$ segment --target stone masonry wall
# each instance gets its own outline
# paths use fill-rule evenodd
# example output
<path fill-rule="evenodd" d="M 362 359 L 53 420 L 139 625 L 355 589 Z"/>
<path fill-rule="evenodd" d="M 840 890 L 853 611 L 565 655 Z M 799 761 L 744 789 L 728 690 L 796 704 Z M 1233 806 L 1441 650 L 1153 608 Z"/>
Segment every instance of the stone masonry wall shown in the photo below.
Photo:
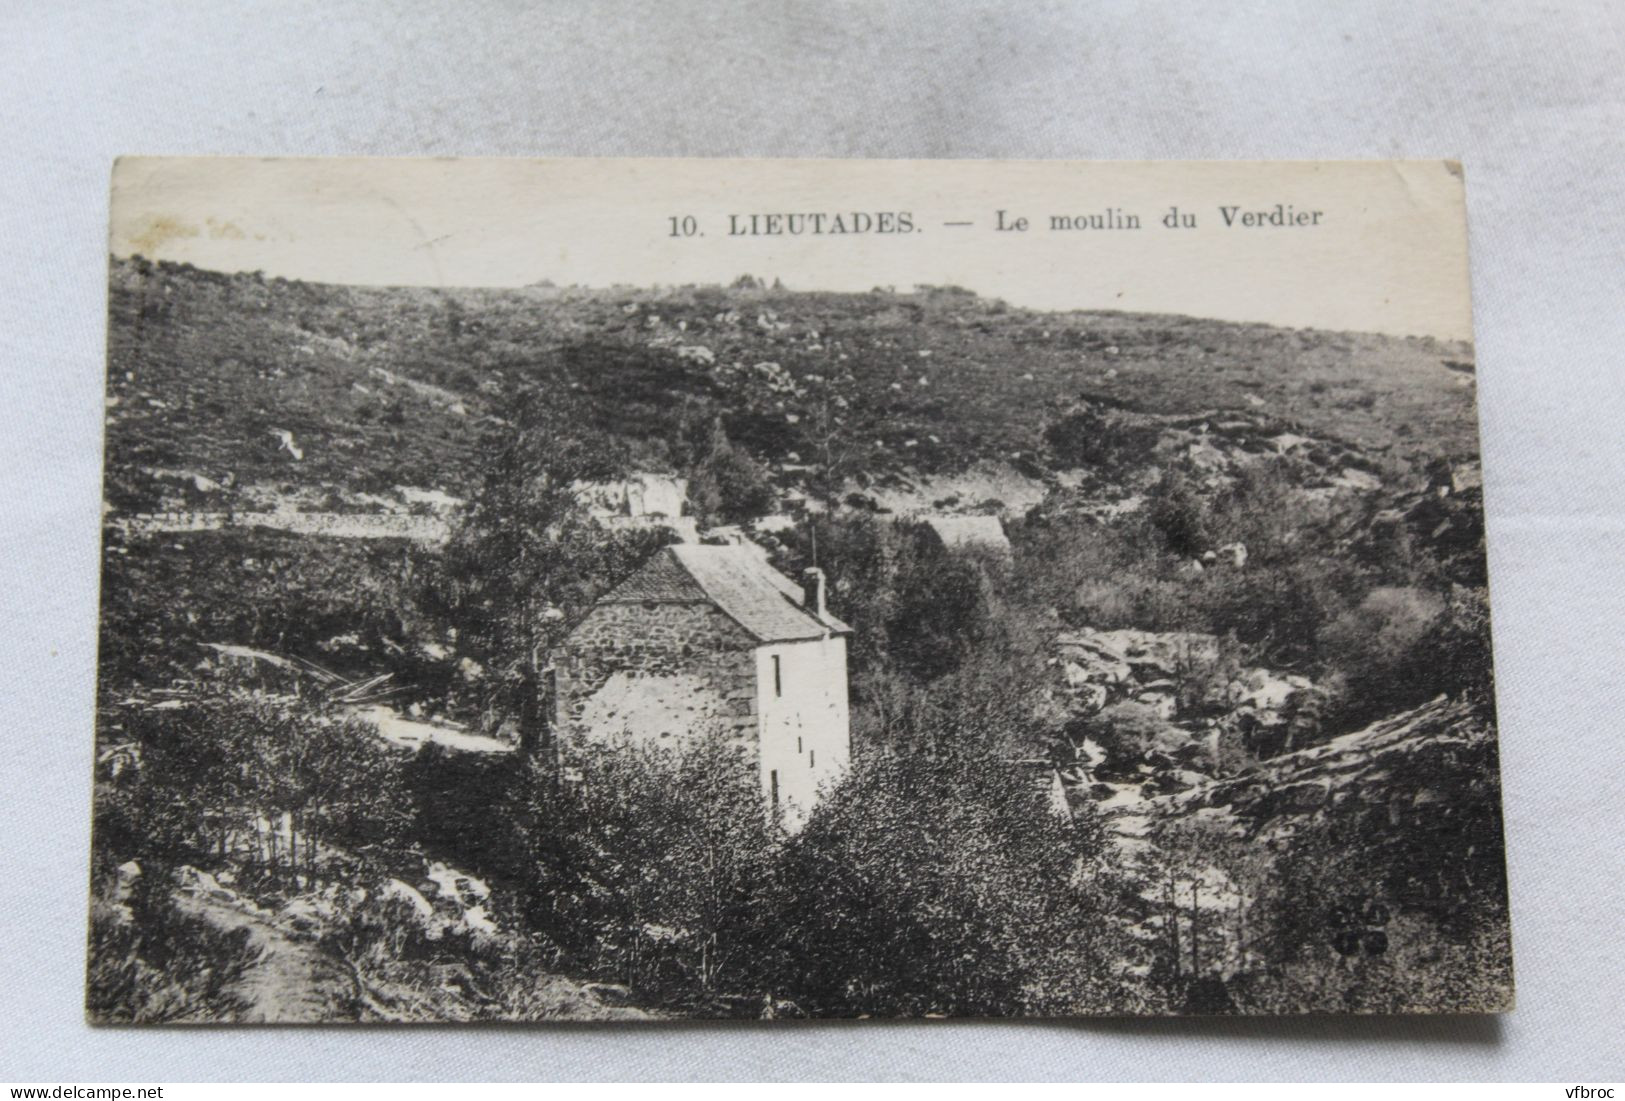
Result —
<path fill-rule="evenodd" d="M 644 678 L 700 678 L 722 703 L 723 721 L 739 735 L 754 738 L 758 707 L 753 639 L 731 619 L 710 603 L 602 604 L 591 611 L 555 654 L 559 705 L 557 715 L 562 744 L 567 747 L 596 732 L 584 728 L 581 717 L 591 699 L 615 673 Z"/>

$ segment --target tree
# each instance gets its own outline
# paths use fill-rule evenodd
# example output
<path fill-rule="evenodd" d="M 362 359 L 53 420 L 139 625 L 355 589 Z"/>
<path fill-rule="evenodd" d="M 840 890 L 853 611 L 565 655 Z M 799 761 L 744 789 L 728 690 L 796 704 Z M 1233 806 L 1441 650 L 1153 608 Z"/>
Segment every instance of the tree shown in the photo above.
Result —
<path fill-rule="evenodd" d="M 811 449 L 816 468 L 813 489 L 829 510 L 837 507 L 849 476 L 865 466 L 867 453 L 848 423 L 848 412 L 855 394 L 855 379 L 849 370 L 811 383 L 807 417 L 802 433 Z"/>
<path fill-rule="evenodd" d="M 986 573 L 972 558 L 927 545 L 904 561 L 906 567 L 895 580 L 896 604 L 888 628 L 891 655 L 900 667 L 924 682 L 955 671 L 977 652 L 992 628 L 993 589 Z"/>
<path fill-rule="evenodd" d="M 907 571 L 915 550 L 913 540 L 901 537 L 895 524 L 866 513 L 845 510 L 812 514 L 804 524 L 780 535 L 785 548 L 773 564 L 788 577 L 800 577 L 805 569 L 815 565 L 826 573 L 829 608 L 854 630 L 848 642 L 850 666 L 855 669 L 877 670 L 890 665 L 890 625 L 897 617 L 896 580 L 899 573 Z"/>
<path fill-rule="evenodd" d="M 761 923 L 762 888 L 778 836 L 764 809 L 753 761 L 739 742 L 714 731 L 665 746 L 624 740 L 598 745 L 582 754 L 580 783 L 563 792 L 536 775 L 507 808 L 526 842 L 526 909 L 529 920 L 574 966 L 625 982 L 657 1000 L 703 1003 L 738 989 L 752 963 L 749 945 Z"/>
<path fill-rule="evenodd" d="M 1207 512 L 1200 497 L 1188 477 L 1173 469 L 1168 469 L 1150 493 L 1146 509 L 1151 523 L 1160 533 L 1166 549 L 1171 553 L 1184 558 L 1198 557 L 1208 547 Z"/>
<path fill-rule="evenodd" d="M 1249 913 L 1271 869 L 1269 852 L 1223 819 L 1189 816 L 1156 820 L 1149 834 L 1154 844 L 1154 882 L 1161 886 L 1161 935 L 1152 976 L 1166 986 L 1175 1005 L 1183 1003 L 1202 1013 L 1234 1011 L 1220 976 L 1248 970 L 1256 961 Z"/>
<path fill-rule="evenodd" d="M 776 502 L 776 494 L 766 469 L 746 452 L 731 445 L 720 416 L 713 420 L 704 450 L 693 468 L 690 479 L 689 498 L 696 515 L 729 523 L 737 523 L 764 515 L 772 510 Z"/>
<path fill-rule="evenodd" d="M 1086 406 L 1068 413 L 1046 426 L 1042 437 L 1058 467 L 1093 467 L 1108 478 L 1121 476 L 1126 469 L 1147 461 L 1160 435 L 1156 426 L 1135 426 L 1107 417 L 1093 408 Z"/>
<path fill-rule="evenodd" d="M 534 689 L 528 682 L 536 656 L 557 644 L 600 595 L 636 569 L 653 551 L 676 537 L 658 528 L 608 531 L 599 526 L 579 499 L 581 484 L 622 472 L 621 457 L 599 438 L 578 434 L 572 410 L 531 392 L 521 398 L 512 424 L 491 441 L 491 454 L 475 498 L 448 543 L 439 575 L 427 580 L 426 596 L 456 629 L 458 649 L 494 674 L 492 703 L 511 710 L 519 706 L 519 696 Z"/>
<path fill-rule="evenodd" d="M 760 953 L 763 986 L 815 1015 L 1008 1015 L 1080 1009 L 1081 990 L 1105 971 L 1092 949 L 1088 885 L 1091 863 L 1103 849 L 1092 819 L 1079 824 L 1056 817 L 1021 767 L 987 757 L 942 759 L 881 755 L 863 760 L 787 845 L 774 885 L 774 906 Z"/>
<path fill-rule="evenodd" d="M 348 856 L 389 852 L 404 831 L 408 813 L 407 800 L 399 784 L 399 763 L 368 722 L 339 716 L 316 701 L 244 691 L 229 683 L 206 688 L 183 708 L 134 714 L 129 725 L 138 749 L 138 764 L 113 777 L 97 802 L 96 848 L 109 858 L 137 859 L 152 872 L 189 863 L 207 866 L 235 862 L 288 882 L 321 872 L 325 856 L 340 849 Z"/>
<path fill-rule="evenodd" d="M 829 578 L 830 606 L 854 631 L 848 645 L 854 703 L 853 734 L 857 753 L 879 745 L 918 753 L 985 752 L 1034 753 L 1045 732 L 1042 714 L 1049 632 L 1043 610 L 1028 592 L 1024 577 L 997 559 L 962 550 L 953 551 L 885 519 L 853 511 L 814 515 L 805 527 L 786 534 L 787 547 L 775 564 L 791 577 L 815 562 Z"/>

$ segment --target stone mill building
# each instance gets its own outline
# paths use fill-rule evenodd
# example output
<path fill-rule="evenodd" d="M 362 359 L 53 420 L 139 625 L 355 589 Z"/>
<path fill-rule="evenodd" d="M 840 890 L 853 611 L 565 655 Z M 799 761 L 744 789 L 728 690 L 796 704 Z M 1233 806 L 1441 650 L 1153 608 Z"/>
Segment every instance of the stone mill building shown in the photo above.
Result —
<path fill-rule="evenodd" d="M 850 759 L 846 655 L 848 627 L 826 610 L 823 573 L 809 569 L 801 586 L 780 574 L 750 547 L 683 544 L 662 548 L 635 574 L 599 600 L 555 653 L 556 721 L 562 754 L 595 738 L 679 739 L 715 729 L 743 741 L 758 770 L 764 804 L 790 829 L 798 828 L 819 797 L 821 786 L 845 769 Z"/>

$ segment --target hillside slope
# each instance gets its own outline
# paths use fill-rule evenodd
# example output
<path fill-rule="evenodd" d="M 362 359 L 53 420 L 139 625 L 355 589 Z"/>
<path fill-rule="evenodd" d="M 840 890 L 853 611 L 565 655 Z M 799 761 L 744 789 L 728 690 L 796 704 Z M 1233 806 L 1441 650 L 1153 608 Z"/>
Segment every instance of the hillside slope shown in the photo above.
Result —
<path fill-rule="evenodd" d="M 374 508 L 406 503 L 396 486 L 463 497 L 471 490 L 483 440 L 522 389 L 585 400 L 586 425 L 623 446 L 637 466 L 672 466 L 673 440 L 721 415 L 734 442 L 783 471 L 837 450 L 859 485 L 1002 463 L 1036 477 L 1055 466 L 1043 430 L 1080 398 L 1142 414 L 1188 414 L 1230 410 L 1260 416 L 1356 447 L 1372 459 L 1407 466 L 1473 457 L 1477 450 L 1469 346 L 1419 339 L 1285 329 L 1168 316 L 1020 310 L 955 289 L 838 294 L 767 289 L 747 279 L 732 287 L 451 289 L 342 287 L 219 273 L 138 259 L 113 261 L 110 297 L 107 492 L 114 508 L 207 507 L 264 508 L 293 494 L 302 507 Z"/>

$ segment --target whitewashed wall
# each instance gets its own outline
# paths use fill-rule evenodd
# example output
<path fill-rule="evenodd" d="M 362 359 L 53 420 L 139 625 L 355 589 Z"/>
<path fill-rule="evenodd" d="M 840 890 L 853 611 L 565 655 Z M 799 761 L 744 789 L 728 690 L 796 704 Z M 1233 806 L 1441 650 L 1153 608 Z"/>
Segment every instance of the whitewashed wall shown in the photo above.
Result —
<path fill-rule="evenodd" d="M 798 830 L 819 799 L 820 787 L 833 781 L 849 764 L 850 750 L 846 638 L 838 637 L 762 646 L 756 650 L 758 697 L 760 764 L 764 794 L 771 798 L 776 774 L 777 793 L 786 828 Z M 778 661 L 777 678 L 774 667 L 775 657 Z"/>

